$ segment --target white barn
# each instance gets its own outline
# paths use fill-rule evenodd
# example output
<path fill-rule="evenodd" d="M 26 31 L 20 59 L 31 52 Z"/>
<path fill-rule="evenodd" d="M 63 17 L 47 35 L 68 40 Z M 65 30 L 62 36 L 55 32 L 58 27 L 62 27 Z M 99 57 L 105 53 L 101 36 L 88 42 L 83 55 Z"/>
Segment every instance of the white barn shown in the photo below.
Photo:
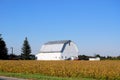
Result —
<path fill-rule="evenodd" d="M 78 58 L 78 52 L 79 52 L 78 48 L 76 44 L 70 40 L 62 40 L 60 41 L 51 41 L 44 44 L 42 46 L 39 53 L 36 55 L 38 61 L 39 60 L 60 60 L 73 59 L 71 60 Z"/>

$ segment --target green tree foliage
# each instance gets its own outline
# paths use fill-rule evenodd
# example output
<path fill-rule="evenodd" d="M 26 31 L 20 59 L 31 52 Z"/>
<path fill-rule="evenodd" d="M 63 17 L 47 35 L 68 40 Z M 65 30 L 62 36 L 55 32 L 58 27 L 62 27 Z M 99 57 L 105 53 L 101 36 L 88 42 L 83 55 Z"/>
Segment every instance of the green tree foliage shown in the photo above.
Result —
<path fill-rule="evenodd" d="M 79 55 L 78 58 L 80 60 L 89 60 L 89 56 L 83 55 Z"/>
<path fill-rule="evenodd" d="M 0 59 L 4 60 L 8 59 L 8 52 L 5 41 L 3 39 L 1 36 L 1 33 L 0 36 Z"/>
<path fill-rule="evenodd" d="M 30 60 L 31 58 L 30 59 L 31 52 L 31 48 L 27 39 L 27 37 L 26 37 L 23 44 L 21 56 L 21 59 L 26 60 Z"/>
<path fill-rule="evenodd" d="M 98 54 L 95 54 L 94 58 L 95 57 L 102 57 Z"/>

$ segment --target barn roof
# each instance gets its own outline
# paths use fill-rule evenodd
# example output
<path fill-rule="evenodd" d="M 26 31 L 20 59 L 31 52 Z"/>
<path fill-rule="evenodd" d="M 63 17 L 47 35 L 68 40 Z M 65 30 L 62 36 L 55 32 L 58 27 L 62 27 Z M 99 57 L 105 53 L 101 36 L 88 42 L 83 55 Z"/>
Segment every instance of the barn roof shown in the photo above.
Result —
<path fill-rule="evenodd" d="M 40 52 L 43 53 L 50 53 L 63 52 L 64 49 L 66 44 L 71 42 L 71 40 L 61 40 L 57 41 L 50 41 L 46 43 L 41 47 Z"/>
<path fill-rule="evenodd" d="M 72 40 L 60 40 L 58 41 L 50 41 L 46 43 L 45 44 L 45 45 L 52 44 L 64 44 L 70 42 Z"/>

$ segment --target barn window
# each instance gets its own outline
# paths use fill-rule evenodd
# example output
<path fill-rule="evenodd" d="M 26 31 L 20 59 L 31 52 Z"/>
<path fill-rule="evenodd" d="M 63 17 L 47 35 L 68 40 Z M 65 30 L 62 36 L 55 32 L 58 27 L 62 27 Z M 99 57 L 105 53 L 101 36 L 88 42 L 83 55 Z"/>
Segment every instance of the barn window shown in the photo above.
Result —
<path fill-rule="evenodd" d="M 60 57 L 63 59 L 63 56 Z"/>

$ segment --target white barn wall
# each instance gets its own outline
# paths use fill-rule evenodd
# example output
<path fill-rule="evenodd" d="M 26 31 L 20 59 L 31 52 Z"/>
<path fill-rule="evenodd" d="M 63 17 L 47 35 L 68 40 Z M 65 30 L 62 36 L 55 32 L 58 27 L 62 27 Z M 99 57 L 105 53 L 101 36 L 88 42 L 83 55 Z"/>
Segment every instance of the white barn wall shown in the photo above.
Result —
<path fill-rule="evenodd" d="M 37 55 L 36 54 L 37 60 L 60 60 L 61 58 L 61 53 L 41 53 Z"/>
<path fill-rule="evenodd" d="M 73 57 L 78 57 L 78 49 L 75 43 L 71 42 L 70 41 L 70 45 L 69 43 L 67 44 L 66 45 L 66 46 L 62 54 L 61 55 L 63 59 L 67 59 Z"/>

